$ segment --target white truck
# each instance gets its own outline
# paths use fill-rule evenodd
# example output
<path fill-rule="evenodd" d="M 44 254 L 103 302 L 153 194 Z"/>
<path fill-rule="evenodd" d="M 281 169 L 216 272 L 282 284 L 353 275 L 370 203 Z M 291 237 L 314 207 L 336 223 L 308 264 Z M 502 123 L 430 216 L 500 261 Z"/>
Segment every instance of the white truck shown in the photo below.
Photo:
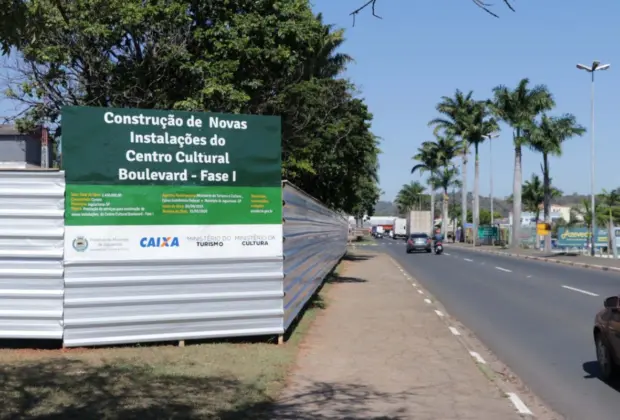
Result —
<path fill-rule="evenodd" d="M 406 238 L 407 236 L 407 219 L 405 218 L 395 218 L 393 222 L 393 234 L 392 238 L 395 239 Z"/>
<path fill-rule="evenodd" d="M 425 233 L 431 235 L 432 231 L 431 220 L 432 220 L 430 211 L 412 211 L 407 215 L 406 232 L 407 236 L 413 233 Z"/>

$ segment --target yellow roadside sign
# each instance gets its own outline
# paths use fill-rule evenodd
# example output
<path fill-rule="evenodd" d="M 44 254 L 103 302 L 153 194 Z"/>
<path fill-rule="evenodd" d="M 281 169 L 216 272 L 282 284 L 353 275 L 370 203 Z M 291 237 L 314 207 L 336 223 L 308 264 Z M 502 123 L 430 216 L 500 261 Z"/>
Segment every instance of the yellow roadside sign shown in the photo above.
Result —
<path fill-rule="evenodd" d="M 547 235 L 550 233 L 551 229 L 551 227 L 549 223 L 538 223 L 537 226 L 537 235 Z"/>

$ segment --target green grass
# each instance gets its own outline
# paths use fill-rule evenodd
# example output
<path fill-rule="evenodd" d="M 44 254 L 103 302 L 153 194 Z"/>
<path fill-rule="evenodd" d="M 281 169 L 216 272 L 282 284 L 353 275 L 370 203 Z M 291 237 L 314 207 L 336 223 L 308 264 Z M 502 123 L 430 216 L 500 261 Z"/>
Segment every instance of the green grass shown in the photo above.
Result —
<path fill-rule="evenodd" d="M 62 350 L 0 350 L 0 419 L 79 419 L 83 420 L 126 419 L 222 419 L 226 420 L 267 418 L 270 404 L 282 389 L 288 372 L 295 360 L 300 343 L 318 312 L 325 308 L 325 294 L 329 287 L 328 282 L 314 299 L 286 343 L 280 346 L 266 342 L 226 342 L 188 345 L 183 348 L 172 345 L 147 345 L 127 347 Z"/>

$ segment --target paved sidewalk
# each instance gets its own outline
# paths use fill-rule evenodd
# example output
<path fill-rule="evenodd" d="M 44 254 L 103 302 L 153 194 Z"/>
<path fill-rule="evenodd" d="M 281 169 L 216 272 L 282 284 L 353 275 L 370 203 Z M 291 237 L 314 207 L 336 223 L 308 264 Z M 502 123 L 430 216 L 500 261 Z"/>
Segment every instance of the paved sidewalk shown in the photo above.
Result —
<path fill-rule="evenodd" d="M 620 259 L 594 257 L 573 253 L 547 253 L 533 249 L 505 249 L 500 247 L 486 246 L 479 246 L 474 248 L 471 244 L 454 243 L 445 243 L 449 247 L 461 247 L 480 252 L 486 252 L 495 254 L 554 263 L 601 270 L 608 271 L 620 272 Z"/>
<path fill-rule="evenodd" d="M 347 419 L 484 420 L 508 420 L 521 418 L 509 399 L 484 375 L 466 349 L 437 314 L 399 270 L 386 254 L 356 253 L 351 262 L 347 260 L 339 278 L 329 291 L 326 309 L 319 314 L 303 344 L 296 367 L 272 417 L 277 419 L 316 420 Z"/>

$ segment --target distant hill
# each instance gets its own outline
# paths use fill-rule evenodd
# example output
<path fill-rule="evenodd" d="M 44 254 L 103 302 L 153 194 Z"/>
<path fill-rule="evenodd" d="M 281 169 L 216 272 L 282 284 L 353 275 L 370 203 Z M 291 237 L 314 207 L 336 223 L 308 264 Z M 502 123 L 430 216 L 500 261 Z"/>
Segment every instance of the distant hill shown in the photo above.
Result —
<path fill-rule="evenodd" d="M 589 196 L 574 193 L 571 195 L 567 195 L 554 199 L 552 203 L 557 205 L 568 206 L 575 206 L 580 204 L 585 199 L 589 200 Z M 375 215 L 380 216 L 398 216 L 398 210 L 394 203 L 387 201 L 379 201 L 375 207 Z M 512 205 L 504 198 L 500 198 L 494 197 L 494 211 L 501 213 L 502 217 L 508 217 L 509 212 L 512 210 Z M 490 200 L 488 196 L 480 196 L 480 207 L 486 209 L 490 209 Z M 450 202 L 452 203 L 454 199 L 459 205 L 461 201 L 461 193 L 457 191 L 454 195 L 450 194 Z M 473 199 L 473 194 L 469 193 L 468 196 L 468 201 L 470 205 Z M 441 195 L 437 195 L 436 199 L 436 203 L 440 204 L 442 199 Z"/>

